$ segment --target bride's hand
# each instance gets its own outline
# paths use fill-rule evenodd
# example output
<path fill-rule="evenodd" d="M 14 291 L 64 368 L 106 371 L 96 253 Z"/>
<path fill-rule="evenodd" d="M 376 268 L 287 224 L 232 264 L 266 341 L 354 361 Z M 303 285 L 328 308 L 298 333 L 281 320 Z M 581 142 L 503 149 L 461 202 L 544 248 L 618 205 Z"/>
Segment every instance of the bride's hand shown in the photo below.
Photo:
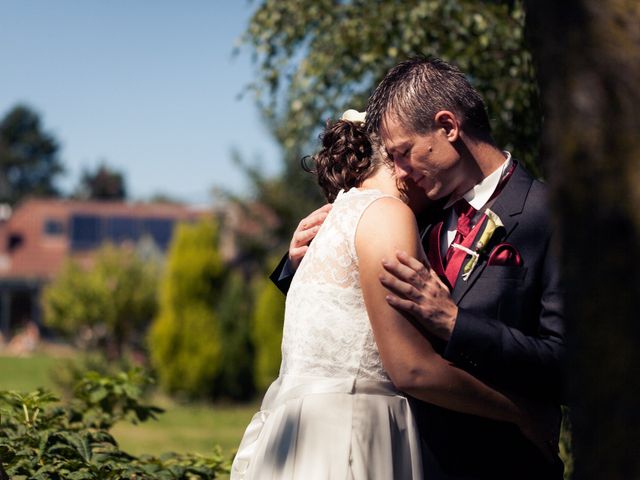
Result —
<path fill-rule="evenodd" d="M 292 237 L 289 250 L 289 261 L 291 268 L 295 271 L 298 267 L 307 250 L 310 243 L 316 235 L 320 227 L 326 218 L 333 204 L 327 204 L 316 210 L 301 220 Z"/>

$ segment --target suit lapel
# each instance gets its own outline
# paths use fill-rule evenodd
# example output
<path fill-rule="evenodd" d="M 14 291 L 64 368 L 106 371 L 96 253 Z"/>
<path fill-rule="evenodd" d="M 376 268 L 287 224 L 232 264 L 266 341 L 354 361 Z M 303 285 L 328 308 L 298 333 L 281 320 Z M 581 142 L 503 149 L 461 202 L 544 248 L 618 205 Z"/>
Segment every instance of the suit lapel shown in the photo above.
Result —
<path fill-rule="evenodd" d="M 496 199 L 491 209 L 503 222 L 504 228 L 497 232 L 491 240 L 492 245 L 505 241 L 517 227 L 519 222 L 519 217 L 523 210 L 526 199 L 532 183 L 533 179 L 518 163 L 512 175 Z M 456 283 L 451 295 L 457 305 L 471 289 L 486 267 L 491 245 L 489 245 L 489 248 L 481 255 L 475 268 L 469 278 L 465 282 L 461 277 L 462 269 L 456 281 Z M 486 220 L 483 229 L 486 228 Z M 476 238 L 480 238 L 481 234 Z"/>

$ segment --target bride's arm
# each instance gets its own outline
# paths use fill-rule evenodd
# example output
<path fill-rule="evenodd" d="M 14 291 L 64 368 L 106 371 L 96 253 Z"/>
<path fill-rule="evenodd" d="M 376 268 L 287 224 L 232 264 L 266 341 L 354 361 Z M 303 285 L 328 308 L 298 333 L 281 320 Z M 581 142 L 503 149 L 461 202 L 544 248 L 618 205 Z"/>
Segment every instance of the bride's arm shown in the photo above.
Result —
<path fill-rule="evenodd" d="M 383 198 L 374 202 L 365 212 L 357 228 L 356 244 L 363 295 L 375 338 L 384 367 L 397 388 L 421 400 L 453 410 L 497 420 L 515 423 L 524 429 L 530 422 L 530 418 L 522 402 L 489 386 L 466 372 L 454 366 L 436 352 L 427 338 L 405 317 L 386 302 L 385 297 L 389 292 L 380 284 L 379 277 L 383 273 L 381 260 L 394 258 L 397 251 L 402 250 L 418 258 L 423 256 L 415 217 L 406 205 L 394 198 Z"/>

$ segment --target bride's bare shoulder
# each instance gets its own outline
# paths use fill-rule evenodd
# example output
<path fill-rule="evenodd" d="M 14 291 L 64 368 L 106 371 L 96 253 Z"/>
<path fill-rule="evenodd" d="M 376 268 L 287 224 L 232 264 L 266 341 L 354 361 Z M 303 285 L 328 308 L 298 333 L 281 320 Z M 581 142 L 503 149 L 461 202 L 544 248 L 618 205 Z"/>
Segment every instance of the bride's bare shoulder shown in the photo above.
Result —
<path fill-rule="evenodd" d="M 412 211 L 404 202 L 397 198 L 389 196 L 385 196 L 378 199 L 371 203 L 364 212 L 360 221 L 359 227 L 374 228 L 377 226 L 385 229 L 384 225 L 388 226 L 398 224 L 415 223 L 415 217 Z"/>
<path fill-rule="evenodd" d="M 356 250 L 361 251 L 387 251 L 393 248 L 406 248 L 414 243 L 418 230 L 414 214 L 406 204 L 397 198 L 389 197 L 382 197 L 373 202 L 365 211 L 361 218 L 356 231 Z"/>

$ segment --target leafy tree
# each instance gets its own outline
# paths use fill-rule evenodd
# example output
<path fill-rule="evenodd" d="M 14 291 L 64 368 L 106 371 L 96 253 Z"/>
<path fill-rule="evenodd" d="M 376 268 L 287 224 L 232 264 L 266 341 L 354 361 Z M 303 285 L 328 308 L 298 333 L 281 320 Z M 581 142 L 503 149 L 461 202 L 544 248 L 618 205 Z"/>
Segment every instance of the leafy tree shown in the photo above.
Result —
<path fill-rule="evenodd" d="M 146 329 L 155 314 L 156 307 L 157 278 L 160 267 L 155 263 L 142 261 L 134 250 L 129 248 L 120 248 L 107 244 L 97 251 L 91 266 L 85 266 L 72 258 L 65 264 L 60 275 L 45 288 L 43 295 L 43 308 L 46 323 L 64 334 L 77 340 L 89 339 L 88 347 L 102 346 L 112 358 L 120 357 L 125 346 L 135 343 Z"/>
<path fill-rule="evenodd" d="M 463 0 L 390 2 L 382 0 L 355 0 L 344 2 L 329 0 L 263 0 L 254 14 L 244 38 L 254 49 L 258 65 L 259 80 L 251 86 L 267 118 L 275 120 L 277 138 L 288 151 L 298 146 L 305 147 L 322 125 L 323 119 L 334 118 L 348 106 L 363 109 L 372 90 L 392 66 L 412 55 L 433 54 L 457 64 L 468 74 L 487 102 L 498 142 L 512 148 L 530 160 L 535 157 L 540 121 L 534 72 L 523 34 L 524 14 L 521 2 Z"/>
<path fill-rule="evenodd" d="M 283 174 L 280 178 L 255 182 L 258 197 L 283 216 L 282 234 L 287 238 L 301 217 L 322 201 L 311 177 L 302 173 L 299 164 L 301 157 L 317 149 L 316 138 L 326 119 L 336 119 L 346 108 L 364 109 L 371 91 L 390 68 L 402 60 L 417 54 L 435 55 L 459 65 L 486 100 L 497 144 L 510 150 L 536 172 L 541 172 L 536 162 L 540 120 L 537 89 L 530 54 L 526 47 L 523 33 L 524 15 L 521 1 L 442 0 L 412 0 L 400 2 L 381 0 L 263 0 L 258 5 L 244 36 L 244 43 L 252 48 L 257 65 L 257 80 L 250 86 L 278 142 L 282 145 L 285 158 Z"/>
<path fill-rule="evenodd" d="M 85 169 L 82 175 L 77 195 L 82 198 L 96 200 L 124 200 L 127 196 L 124 174 L 113 169 L 104 163 L 101 163 L 94 172 Z"/>
<path fill-rule="evenodd" d="M 268 280 L 262 280 L 258 285 L 253 320 L 252 336 L 255 347 L 255 358 L 254 377 L 257 388 L 264 391 L 278 375 L 281 359 L 281 352 L 282 332 L 284 317 L 284 306 L 285 302 L 281 292 Z"/>
<path fill-rule="evenodd" d="M 53 136 L 42 129 L 41 120 L 37 113 L 29 107 L 22 105 L 17 105 L 7 113 L 0 123 L 0 202 L 14 204 L 27 195 L 52 196 L 58 195 L 58 191 L 55 185 L 55 179 L 64 170 L 58 156 L 59 144 Z"/>
<path fill-rule="evenodd" d="M 634 267 L 640 263 L 640 217 L 638 213 L 640 190 L 638 163 L 640 156 L 640 34 L 640 4 L 634 0 L 569 0 L 562 2 L 528 0 L 528 26 L 536 54 L 546 121 L 543 144 L 548 162 L 559 234 L 559 244 L 565 278 L 567 323 L 569 339 L 569 391 L 575 460 L 573 479 L 623 479 L 640 478 L 640 458 L 636 449 L 640 441 L 640 392 L 634 380 L 640 371 L 640 329 L 638 325 L 638 299 L 640 295 L 640 272 Z"/>
<path fill-rule="evenodd" d="M 182 224 L 177 227 L 169 251 L 164 274 L 161 281 L 159 311 L 150 331 L 149 343 L 152 362 L 158 373 L 161 385 L 170 392 L 185 394 L 192 397 L 214 396 L 214 381 L 221 372 L 222 342 L 219 320 L 215 310 L 224 280 L 225 271 L 218 249 L 218 234 L 216 226 L 212 220 L 206 219 L 194 224 Z"/>

